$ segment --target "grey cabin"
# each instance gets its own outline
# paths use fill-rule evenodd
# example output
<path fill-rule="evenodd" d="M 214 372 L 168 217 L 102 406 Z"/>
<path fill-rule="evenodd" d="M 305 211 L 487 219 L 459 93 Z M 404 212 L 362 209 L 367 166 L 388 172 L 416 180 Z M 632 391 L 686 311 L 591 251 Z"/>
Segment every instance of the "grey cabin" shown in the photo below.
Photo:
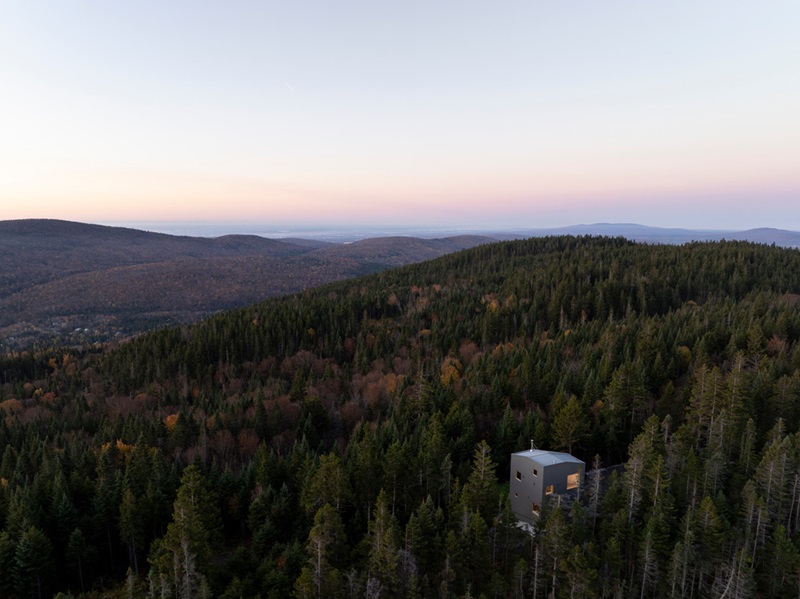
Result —
<path fill-rule="evenodd" d="M 512 510 L 520 520 L 531 524 L 538 514 L 543 503 L 548 495 L 565 493 L 580 486 L 583 481 L 585 463 L 567 453 L 533 449 L 512 453 L 510 467 L 510 497 Z"/>

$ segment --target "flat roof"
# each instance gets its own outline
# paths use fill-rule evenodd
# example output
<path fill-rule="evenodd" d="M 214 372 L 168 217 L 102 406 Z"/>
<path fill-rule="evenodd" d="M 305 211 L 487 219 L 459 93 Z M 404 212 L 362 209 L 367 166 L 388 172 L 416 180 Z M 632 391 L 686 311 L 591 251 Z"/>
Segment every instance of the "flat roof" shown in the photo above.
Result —
<path fill-rule="evenodd" d="M 586 464 L 582 461 L 567 453 L 534 449 L 517 452 L 511 455 L 522 457 L 533 460 L 544 466 L 565 463 Z"/>

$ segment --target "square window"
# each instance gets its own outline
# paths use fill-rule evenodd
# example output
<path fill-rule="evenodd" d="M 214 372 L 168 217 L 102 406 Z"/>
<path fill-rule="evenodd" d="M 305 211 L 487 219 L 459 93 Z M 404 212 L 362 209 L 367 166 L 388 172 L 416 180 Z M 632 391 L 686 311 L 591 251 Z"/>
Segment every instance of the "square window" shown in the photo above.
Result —
<path fill-rule="evenodd" d="M 534 477 L 538 476 L 538 472 L 536 468 L 533 468 L 532 473 Z"/>
<path fill-rule="evenodd" d="M 567 483 L 566 487 L 568 490 L 577 488 L 579 485 L 580 475 L 579 471 L 573 474 L 567 476 Z"/>
<path fill-rule="evenodd" d="M 516 471 L 516 475 L 515 476 L 516 480 L 521 481 L 522 479 L 522 475 L 520 471 Z"/>
<path fill-rule="evenodd" d="M 549 494 L 553 494 L 554 490 L 554 489 L 553 485 L 548 485 L 545 490 L 545 493 L 549 495 Z"/>
<path fill-rule="evenodd" d="M 537 503 L 533 502 L 532 505 L 532 512 L 538 514 L 540 511 L 539 505 Z"/>

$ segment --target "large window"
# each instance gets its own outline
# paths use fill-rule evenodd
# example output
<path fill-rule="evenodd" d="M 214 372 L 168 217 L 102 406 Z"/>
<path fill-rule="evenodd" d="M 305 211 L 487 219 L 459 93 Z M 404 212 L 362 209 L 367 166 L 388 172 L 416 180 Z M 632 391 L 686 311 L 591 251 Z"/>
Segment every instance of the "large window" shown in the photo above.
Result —
<path fill-rule="evenodd" d="M 566 487 L 568 490 L 577 488 L 579 486 L 580 478 L 580 472 L 573 473 L 575 474 L 568 475 L 567 480 L 567 485 Z"/>

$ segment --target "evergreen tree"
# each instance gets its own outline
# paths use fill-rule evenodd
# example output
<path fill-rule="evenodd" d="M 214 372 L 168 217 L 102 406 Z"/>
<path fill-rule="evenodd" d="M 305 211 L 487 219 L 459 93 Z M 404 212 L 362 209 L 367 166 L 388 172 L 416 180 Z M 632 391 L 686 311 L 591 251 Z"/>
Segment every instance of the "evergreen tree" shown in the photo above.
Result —
<path fill-rule="evenodd" d="M 490 519 L 495 511 L 497 504 L 497 496 L 496 487 L 497 483 L 496 466 L 491 457 L 491 449 L 485 441 L 481 441 L 477 446 L 473 455 L 473 467 L 468 479 L 462 490 L 462 501 L 467 511 L 477 510 L 485 520 Z"/>
<path fill-rule="evenodd" d="M 41 599 L 48 596 L 48 591 L 52 579 L 54 562 L 52 552 L 52 544 L 42 531 L 32 526 L 23 533 L 17 544 L 12 569 L 12 575 L 16 592 L 22 597 L 37 597 Z"/>
<path fill-rule="evenodd" d="M 195 596 L 200 585 L 202 577 L 208 574 L 212 556 L 217 546 L 220 527 L 219 514 L 213 501 L 204 476 L 196 466 L 188 466 L 183 474 L 177 496 L 173 505 L 173 515 L 165 536 L 161 542 L 155 549 L 155 555 L 150 559 L 154 571 L 151 576 L 171 578 L 177 597 L 188 599 Z"/>
<path fill-rule="evenodd" d="M 85 563 L 90 554 L 89 548 L 85 537 L 80 528 L 75 528 L 70 535 L 66 550 L 66 555 L 67 561 L 75 567 L 77 571 L 81 592 L 85 592 L 85 575 L 84 573 Z"/>
<path fill-rule="evenodd" d="M 588 415 L 581 406 L 575 395 L 571 395 L 569 399 L 556 413 L 553 420 L 552 431 L 554 447 L 566 449 L 568 453 L 573 453 L 573 446 L 580 443 L 588 436 L 589 428 Z"/>
<path fill-rule="evenodd" d="M 389 509 L 385 492 L 382 490 L 378 496 L 369 527 L 367 538 L 369 550 L 368 562 L 369 568 L 369 578 L 377 580 L 387 596 L 394 596 L 399 588 L 397 529 L 397 525 Z"/>
<path fill-rule="evenodd" d="M 345 505 L 352 501 L 352 494 L 348 477 L 343 464 L 338 456 L 334 454 L 327 454 L 320 457 L 319 465 L 303 489 L 302 496 L 303 505 L 307 512 L 313 513 L 325 504 L 329 504 L 340 513 L 344 510 Z"/>
<path fill-rule="evenodd" d="M 129 556 L 129 561 L 135 574 L 139 574 L 137 546 L 140 551 L 144 543 L 143 541 L 144 531 L 142 517 L 139 512 L 136 497 L 130 488 L 126 488 L 123 492 L 120 508 L 119 525 L 120 533 L 128 548 Z"/>
<path fill-rule="evenodd" d="M 343 555 L 345 548 L 345 538 L 344 529 L 338 512 L 329 504 L 325 504 L 315 515 L 313 527 L 309 533 L 307 546 L 308 558 L 308 564 L 303 569 L 300 577 L 295 584 L 295 596 L 299 598 L 324 598 L 341 596 L 343 588 L 343 580 L 337 565 L 343 562 Z"/>

